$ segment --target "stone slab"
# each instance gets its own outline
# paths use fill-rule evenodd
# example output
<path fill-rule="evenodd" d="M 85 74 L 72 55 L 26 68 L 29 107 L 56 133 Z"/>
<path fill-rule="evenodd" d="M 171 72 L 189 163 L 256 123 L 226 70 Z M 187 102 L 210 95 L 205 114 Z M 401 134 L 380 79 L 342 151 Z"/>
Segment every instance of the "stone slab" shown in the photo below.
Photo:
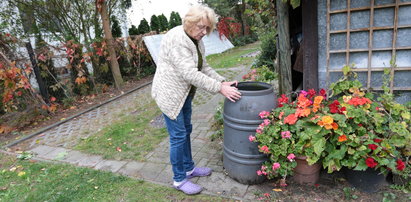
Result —
<path fill-rule="evenodd" d="M 213 172 L 211 176 L 207 177 L 203 177 L 198 180 L 198 184 L 202 185 L 207 191 L 220 195 L 230 197 L 242 197 L 246 193 L 248 186 L 249 185 L 244 185 L 237 182 L 233 180 L 224 174 L 219 172 Z"/>
<path fill-rule="evenodd" d="M 56 149 L 56 147 L 53 147 L 45 145 L 40 145 L 30 150 L 31 151 L 37 155 L 38 157 L 43 158 L 50 152 Z"/>
<path fill-rule="evenodd" d="M 69 149 L 61 148 L 63 147 L 59 147 L 51 151 L 45 155 L 44 154 L 44 158 L 51 160 L 61 160 L 65 158 L 70 150 Z"/>
<path fill-rule="evenodd" d="M 115 173 L 116 172 L 123 166 L 128 162 L 125 161 L 109 160 L 106 160 L 99 162 L 94 168 L 98 170 L 101 170 L 113 172 Z"/>
<path fill-rule="evenodd" d="M 160 171 L 160 173 L 157 177 L 155 181 L 167 184 L 170 184 L 170 186 L 173 182 L 173 176 L 172 167 L 171 165 L 167 165 L 161 173 Z"/>
<path fill-rule="evenodd" d="M 86 155 L 88 156 L 84 156 L 84 158 L 79 161 L 78 160 L 78 165 L 84 167 L 93 167 L 95 166 L 102 161 L 103 161 L 102 157 L 100 156 L 92 155 L 94 156 Z"/>
<path fill-rule="evenodd" d="M 68 163 L 76 165 L 74 164 L 76 164 L 83 159 L 87 157 L 87 154 L 85 154 L 81 152 L 73 150 L 69 151 L 67 155 L 61 160 Z"/>
<path fill-rule="evenodd" d="M 121 166 L 120 170 L 117 172 L 123 175 L 129 176 L 132 177 L 142 178 L 141 173 L 139 171 L 144 167 L 145 163 L 133 161 L 131 162 L 129 162 L 122 167 Z"/>
<path fill-rule="evenodd" d="M 156 163 L 147 162 L 140 171 L 141 175 L 145 179 L 154 180 L 158 177 L 160 173 L 164 171 L 164 169 L 166 166 L 166 164 L 162 164 Z"/>

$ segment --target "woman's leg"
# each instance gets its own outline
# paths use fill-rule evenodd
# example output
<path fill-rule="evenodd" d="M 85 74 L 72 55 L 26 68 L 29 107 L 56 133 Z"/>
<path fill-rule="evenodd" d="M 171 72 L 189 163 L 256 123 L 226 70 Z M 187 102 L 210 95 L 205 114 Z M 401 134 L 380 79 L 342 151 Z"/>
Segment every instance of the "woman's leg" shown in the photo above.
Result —
<path fill-rule="evenodd" d="M 174 176 L 173 178 L 175 182 L 180 182 L 186 179 L 186 172 L 192 170 L 194 167 L 194 163 L 192 160 L 191 151 L 190 134 L 192 129 L 191 122 L 191 97 L 188 97 L 185 102 L 182 109 L 175 120 L 172 120 L 164 114 L 164 116 L 168 131 L 170 140 L 170 159 Z"/>
<path fill-rule="evenodd" d="M 186 130 L 184 123 L 183 115 L 180 111 L 180 113 L 175 120 L 172 120 L 164 114 L 165 121 L 166 123 L 170 141 L 170 160 L 174 176 L 173 178 L 175 182 L 179 182 L 183 181 L 186 177 L 186 172 L 184 168 L 184 155 L 183 155 L 185 148 L 185 144 L 187 140 Z"/>
<path fill-rule="evenodd" d="M 182 110 L 184 118 L 184 123 L 186 131 L 186 140 L 184 148 L 184 157 L 183 155 L 184 168 L 185 172 L 192 171 L 194 168 L 194 162 L 192 158 L 191 145 L 191 139 L 190 137 L 192 130 L 191 115 L 192 117 L 192 100 L 193 98 L 189 96 L 189 98 L 188 96 Z"/>

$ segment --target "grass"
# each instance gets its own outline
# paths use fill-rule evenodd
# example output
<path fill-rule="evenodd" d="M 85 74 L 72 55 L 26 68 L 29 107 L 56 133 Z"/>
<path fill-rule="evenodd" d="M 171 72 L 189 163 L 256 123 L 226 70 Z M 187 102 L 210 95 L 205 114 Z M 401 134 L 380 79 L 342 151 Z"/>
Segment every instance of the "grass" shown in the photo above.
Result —
<path fill-rule="evenodd" d="M 104 128 L 99 132 L 90 136 L 79 143 L 75 148 L 77 150 L 92 154 L 101 155 L 106 159 L 127 160 L 131 160 L 144 161 L 144 156 L 154 149 L 167 135 L 167 132 L 165 128 L 155 128 L 150 125 L 151 120 L 161 114 L 159 109 L 153 100 L 137 108 L 138 113 L 129 115 L 123 115 L 118 118 L 120 119 Z"/>
<path fill-rule="evenodd" d="M 204 195 L 188 196 L 171 188 L 158 185 L 140 180 L 136 180 L 115 174 L 63 164 L 56 164 L 22 160 L 18 160 L 14 157 L 5 155 L 0 153 L 0 201 L 80 201 L 84 202 L 91 201 L 226 201 L 226 199 Z"/>
<path fill-rule="evenodd" d="M 250 53 L 254 52 L 260 49 L 260 44 L 261 43 L 258 42 L 254 43 L 239 47 L 235 47 L 229 50 L 222 53 L 217 54 L 213 54 L 206 57 L 207 61 L 207 62 L 211 67 L 216 68 L 224 68 L 233 67 L 241 65 L 251 65 L 254 59 L 254 57 L 239 57 L 241 56 Z"/>

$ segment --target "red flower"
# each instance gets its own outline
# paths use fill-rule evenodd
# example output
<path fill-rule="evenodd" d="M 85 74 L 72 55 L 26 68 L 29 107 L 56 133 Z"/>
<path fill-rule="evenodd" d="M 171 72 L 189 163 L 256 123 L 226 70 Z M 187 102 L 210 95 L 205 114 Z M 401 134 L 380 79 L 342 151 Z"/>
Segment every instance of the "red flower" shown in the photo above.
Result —
<path fill-rule="evenodd" d="M 281 107 L 284 105 L 282 104 L 287 104 L 288 102 L 288 97 L 284 94 L 282 94 L 280 99 L 279 97 L 278 100 L 279 105 L 277 106 Z"/>
<path fill-rule="evenodd" d="M 291 125 L 295 124 L 297 120 L 297 116 L 295 114 L 291 114 L 289 115 L 286 117 L 285 117 L 284 122 L 285 124 L 289 123 L 287 124 Z"/>
<path fill-rule="evenodd" d="M 309 89 L 308 92 L 309 97 L 312 98 L 315 94 L 316 96 L 316 91 L 313 89 Z"/>
<path fill-rule="evenodd" d="M 374 144 L 368 144 L 368 148 L 372 150 L 374 150 L 378 148 L 378 146 Z"/>
<path fill-rule="evenodd" d="M 367 166 L 371 168 L 373 168 L 377 166 L 378 164 L 373 158 L 369 157 L 365 160 Z"/>
<path fill-rule="evenodd" d="M 372 140 L 377 143 L 383 142 L 382 141 L 382 139 L 381 139 L 376 138 Z"/>
<path fill-rule="evenodd" d="M 405 163 L 400 159 L 399 159 L 396 161 L 397 165 L 396 166 L 397 170 L 402 171 L 405 169 Z"/>
<path fill-rule="evenodd" d="M 360 127 L 364 126 L 360 123 L 360 124 L 357 125 Z"/>
<path fill-rule="evenodd" d="M 326 91 L 323 89 L 321 89 L 319 93 L 319 94 L 325 98 L 326 98 Z"/>

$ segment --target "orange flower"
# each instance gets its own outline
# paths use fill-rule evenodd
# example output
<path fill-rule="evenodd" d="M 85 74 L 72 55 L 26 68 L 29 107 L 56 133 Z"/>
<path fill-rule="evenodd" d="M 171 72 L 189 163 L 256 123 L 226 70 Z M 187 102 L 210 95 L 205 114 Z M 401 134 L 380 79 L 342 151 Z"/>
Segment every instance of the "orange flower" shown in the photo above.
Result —
<path fill-rule="evenodd" d="M 297 108 L 295 115 L 298 117 L 307 117 L 311 112 L 310 108 L 306 108 L 302 109 L 303 108 Z"/>
<path fill-rule="evenodd" d="M 324 116 L 323 115 L 322 120 L 325 125 L 331 125 L 333 122 L 334 121 L 332 117 L 330 116 Z"/>
<path fill-rule="evenodd" d="M 306 108 L 310 106 L 311 104 L 310 100 L 303 95 L 305 94 L 300 94 L 298 98 L 298 103 L 297 101 L 298 107 L 302 108 Z"/>
<path fill-rule="evenodd" d="M 332 125 L 332 129 L 335 130 L 339 129 L 338 128 L 338 124 L 334 122 L 330 125 Z"/>
<path fill-rule="evenodd" d="M 314 103 L 316 104 L 320 104 L 324 98 L 323 96 L 316 96 L 314 99 Z"/>
<path fill-rule="evenodd" d="M 338 137 L 338 142 L 342 142 L 347 141 L 347 136 L 346 135 L 342 135 Z"/>
<path fill-rule="evenodd" d="M 297 116 L 295 114 L 292 114 L 288 115 L 286 118 L 285 116 L 284 123 L 285 124 L 289 123 L 287 124 L 291 125 L 295 124 L 297 120 Z"/>
<path fill-rule="evenodd" d="M 331 129 L 335 129 L 334 130 L 338 129 L 338 124 L 334 123 L 334 121 L 332 117 L 330 116 L 323 116 L 320 121 L 317 122 L 317 124 L 323 127 L 324 127 L 329 130 Z"/>

